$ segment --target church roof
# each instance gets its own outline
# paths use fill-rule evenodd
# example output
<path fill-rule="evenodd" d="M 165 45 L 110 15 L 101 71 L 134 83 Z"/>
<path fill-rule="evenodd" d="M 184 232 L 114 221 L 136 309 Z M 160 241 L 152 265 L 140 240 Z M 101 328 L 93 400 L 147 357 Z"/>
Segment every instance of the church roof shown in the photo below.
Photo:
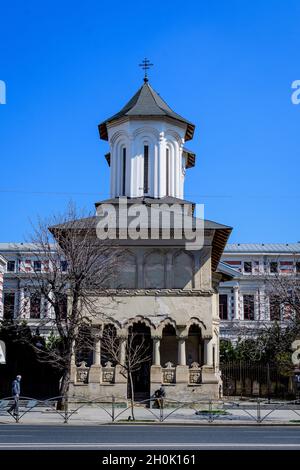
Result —
<path fill-rule="evenodd" d="M 119 112 L 107 119 L 98 126 L 99 130 L 100 138 L 104 140 L 108 140 L 107 125 L 123 117 L 168 117 L 187 125 L 185 140 L 189 140 L 193 138 L 195 125 L 173 111 L 168 105 L 150 85 L 148 82 L 145 82 L 141 88 L 137 92 Z"/>

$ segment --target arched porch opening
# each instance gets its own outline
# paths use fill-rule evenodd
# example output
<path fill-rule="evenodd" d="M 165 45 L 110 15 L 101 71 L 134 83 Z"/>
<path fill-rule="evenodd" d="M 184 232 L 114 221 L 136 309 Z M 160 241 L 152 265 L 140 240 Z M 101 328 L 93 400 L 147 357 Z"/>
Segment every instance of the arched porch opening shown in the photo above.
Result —
<path fill-rule="evenodd" d="M 178 350 L 176 332 L 174 326 L 169 324 L 163 328 L 162 335 L 161 345 L 160 347 L 161 365 L 164 367 L 167 362 L 171 362 L 175 367 L 177 364 Z"/>
<path fill-rule="evenodd" d="M 104 325 L 103 331 L 103 335 L 104 343 L 108 345 L 107 349 L 106 347 L 101 348 L 101 366 L 103 367 L 105 366 L 107 362 L 111 362 L 114 367 L 116 363 L 112 353 L 114 350 L 114 346 L 117 334 L 116 326 L 111 323 Z M 112 351 L 109 350 L 109 344 L 111 344 L 112 350 Z"/>
<path fill-rule="evenodd" d="M 186 343 L 186 351 L 187 365 L 190 366 L 194 362 L 196 362 L 203 366 L 203 344 L 201 332 L 201 328 L 196 324 L 192 324 L 189 328 L 188 333 L 188 337 Z"/>
<path fill-rule="evenodd" d="M 127 355 L 128 355 L 127 361 L 132 363 L 132 373 L 134 396 L 135 400 L 144 400 L 150 398 L 150 372 L 152 353 L 153 348 L 150 327 L 141 321 L 137 323 L 133 323 L 128 329 Z M 128 380 L 128 398 L 130 398 L 130 385 Z"/>

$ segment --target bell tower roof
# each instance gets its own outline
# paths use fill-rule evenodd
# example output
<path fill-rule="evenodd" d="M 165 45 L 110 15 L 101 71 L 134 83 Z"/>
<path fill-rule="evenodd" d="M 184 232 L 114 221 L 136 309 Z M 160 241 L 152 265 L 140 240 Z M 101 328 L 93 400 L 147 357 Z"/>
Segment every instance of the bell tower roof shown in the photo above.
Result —
<path fill-rule="evenodd" d="M 147 80 L 137 92 L 119 112 L 107 119 L 98 126 L 99 130 L 100 138 L 104 140 L 108 140 L 107 124 L 109 124 L 123 117 L 153 117 L 157 118 L 162 117 L 167 117 L 187 125 L 185 137 L 185 140 L 191 140 L 193 137 L 195 125 L 173 111 L 168 105 L 150 85 L 148 81 Z"/>

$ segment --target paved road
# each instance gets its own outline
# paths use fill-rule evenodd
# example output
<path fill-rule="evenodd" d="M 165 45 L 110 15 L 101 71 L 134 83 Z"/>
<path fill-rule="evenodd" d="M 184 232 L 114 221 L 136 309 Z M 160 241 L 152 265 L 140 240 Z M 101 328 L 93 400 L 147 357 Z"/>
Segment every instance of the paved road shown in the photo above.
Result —
<path fill-rule="evenodd" d="M 300 427 L 256 427 L 252 426 L 246 427 L 221 427 L 209 426 L 205 427 L 185 426 L 155 426 L 147 425 L 129 426 L 125 425 L 91 426 L 72 426 L 68 425 L 54 426 L 37 426 L 21 424 L 17 425 L 0 425 L 0 449 L 103 449 L 107 450 L 122 449 L 139 449 L 143 450 L 154 449 L 272 449 L 300 449 Z"/>

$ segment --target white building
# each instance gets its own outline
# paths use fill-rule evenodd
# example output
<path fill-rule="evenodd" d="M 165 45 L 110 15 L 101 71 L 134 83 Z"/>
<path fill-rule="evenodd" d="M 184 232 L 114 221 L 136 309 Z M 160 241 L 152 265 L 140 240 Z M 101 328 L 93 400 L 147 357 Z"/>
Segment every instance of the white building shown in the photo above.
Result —
<path fill-rule="evenodd" d="M 221 337 L 236 341 L 238 332 L 257 329 L 258 323 L 270 325 L 275 320 L 284 322 L 287 313 L 283 305 L 279 310 L 277 305 L 270 303 L 270 286 L 266 279 L 273 276 L 300 276 L 300 242 L 296 243 L 276 244 L 227 244 L 221 260 L 237 272 L 233 280 L 220 284 L 219 306 L 220 312 L 220 331 Z"/>

